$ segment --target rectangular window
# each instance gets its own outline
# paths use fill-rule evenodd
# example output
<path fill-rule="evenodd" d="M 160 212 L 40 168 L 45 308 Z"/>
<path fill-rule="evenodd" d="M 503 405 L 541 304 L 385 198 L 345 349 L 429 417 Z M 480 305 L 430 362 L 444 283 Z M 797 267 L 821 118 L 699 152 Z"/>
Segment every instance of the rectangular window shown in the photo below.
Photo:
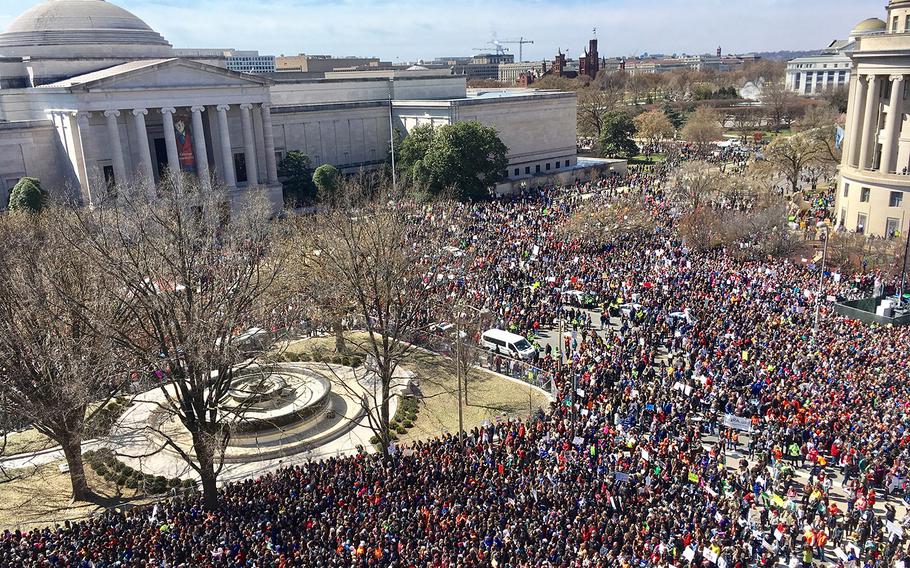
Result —
<path fill-rule="evenodd" d="M 794 90 L 799 90 L 801 83 L 802 74 L 798 72 L 795 76 L 794 83 Z"/>
<path fill-rule="evenodd" d="M 525 169 L 525 174 L 528 175 L 530 174 L 530 166 L 526 166 Z"/>
<path fill-rule="evenodd" d="M 520 171 L 519 168 L 515 168 L 514 171 L 514 176 L 518 176 Z"/>
<path fill-rule="evenodd" d="M 556 169 L 560 169 L 560 168 L 561 165 L 559 161 L 556 161 L 555 166 Z"/>
<path fill-rule="evenodd" d="M 565 160 L 565 164 L 564 164 L 566 168 L 570 167 L 570 160 Z"/>
<path fill-rule="evenodd" d="M 551 167 L 550 163 L 546 163 L 545 166 L 545 168 L 548 172 L 551 168 Z"/>
<path fill-rule="evenodd" d="M 845 198 L 849 197 L 849 183 L 844 183 L 843 186 L 843 197 Z"/>
<path fill-rule="evenodd" d="M 870 198 L 870 189 L 865 187 L 861 189 L 860 203 L 861 202 L 865 203 L 869 202 Z"/>
<path fill-rule="evenodd" d="M 541 172 L 541 168 L 540 164 L 537 164 L 535 167 L 535 173 L 539 173 L 538 174 Z"/>
<path fill-rule="evenodd" d="M 866 222 L 866 214 L 860 212 L 857 217 L 857 223 L 856 232 L 860 234 L 864 234 L 865 230 Z"/>
<path fill-rule="evenodd" d="M 899 229 L 899 219 L 895 218 L 887 218 L 886 223 L 885 236 L 890 238 L 898 235 Z"/>
<path fill-rule="evenodd" d="M 892 22 L 892 33 L 896 33 L 898 32 L 899 18 L 898 16 L 894 16 Z"/>
<path fill-rule="evenodd" d="M 910 32 L 910 15 L 907 15 L 905 19 L 904 32 Z"/>
<path fill-rule="evenodd" d="M 902 200 L 903 192 L 899 191 L 891 191 L 889 199 L 889 207 L 902 207 Z"/>

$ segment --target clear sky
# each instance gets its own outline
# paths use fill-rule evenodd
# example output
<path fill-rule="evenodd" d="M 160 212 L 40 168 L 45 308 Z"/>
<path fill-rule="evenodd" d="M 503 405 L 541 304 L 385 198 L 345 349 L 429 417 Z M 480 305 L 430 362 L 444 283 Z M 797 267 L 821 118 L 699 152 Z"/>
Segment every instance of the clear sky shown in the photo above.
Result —
<path fill-rule="evenodd" d="M 823 48 L 833 39 L 844 38 L 855 24 L 868 17 L 884 18 L 886 0 L 506 0 L 334 0 L 117 0 L 118 4 L 138 15 L 177 47 L 257 49 L 262 53 L 279 55 L 299 53 L 378 56 L 390 61 L 470 54 L 496 35 L 500 39 L 531 38 L 536 44 L 525 46 L 525 60 L 551 59 L 558 47 L 577 57 L 596 26 L 602 55 L 628 55 L 642 53 L 712 53 L 719 44 L 727 52 L 803 50 Z M 21 12 L 36 4 L 38 0 L 0 0 L 0 28 L 4 28 Z"/>

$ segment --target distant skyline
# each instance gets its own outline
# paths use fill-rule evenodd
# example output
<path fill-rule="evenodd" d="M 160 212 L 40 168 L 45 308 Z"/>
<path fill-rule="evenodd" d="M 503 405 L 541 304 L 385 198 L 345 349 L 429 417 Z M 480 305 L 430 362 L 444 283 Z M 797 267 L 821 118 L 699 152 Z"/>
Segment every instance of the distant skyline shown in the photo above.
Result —
<path fill-rule="evenodd" d="M 579 55 L 596 27 L 602 56 L 628 56 L 643 53 L 713 53 L 719 45 L 725 53 L 821 49 L 835 39 L 845 39 L 854 25 L 867 17 L 885 18 L 884 0 L 653 0 L 645 7 L 640 0 L 603 0 L 587 2 L 579 0 L 519 0 L 450 2 L 409 0 L 394 2 L 387 0 L 320 2 L 313 0 L 117 0 L 113 2 L 135 13 L 178 48 L 234 48 L 276 55 L 315 54 L 374 56 L 394 62 L 474 54 L 496 35 L 499 39 L 528 38 L 536 42 L 523 48 L 525 60 L 550 60 L 559 48 L 573 58 Z M 0 29 L 4 29 L 17 15 L 38 3 L 34 0 L 1 0 L 0 5 Z M 512 45 L 512 52 L 518 60 L 518 45 Z"/>

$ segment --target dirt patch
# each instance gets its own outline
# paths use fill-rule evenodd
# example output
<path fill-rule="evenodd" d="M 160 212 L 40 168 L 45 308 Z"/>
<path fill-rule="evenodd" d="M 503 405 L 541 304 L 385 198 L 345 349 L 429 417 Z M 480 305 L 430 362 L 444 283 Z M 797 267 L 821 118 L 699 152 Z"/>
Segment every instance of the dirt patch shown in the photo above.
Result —
<path fill-rule="evenodd" d="M 135 491 L 121 488 L 96 475 L 87 464 L 86 472 L 89 485 L 98 495 L 96 502 L 70 502 L 71 488 L 69 474 L 60 470 L 62 461 L 47 464 L 41 467 L 6 471 L 0 474 L 0 527 L 7 529 L 22 529 L 41 528 L 65 521 L 83 519 L 101 513 L 104 509 L 126 503 L 139 503 L 135 497 Z"/>

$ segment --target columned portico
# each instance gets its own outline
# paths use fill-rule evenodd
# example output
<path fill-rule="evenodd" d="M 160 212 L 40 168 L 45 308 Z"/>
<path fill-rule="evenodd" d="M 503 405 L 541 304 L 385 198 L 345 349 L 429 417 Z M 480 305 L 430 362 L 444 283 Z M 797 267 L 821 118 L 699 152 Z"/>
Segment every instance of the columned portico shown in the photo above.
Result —
<path fill-rule="evenodd" d="M 260 107 L 261 119 L 263 128 L 264 150 L 267 169 L 267 177 L 269 185 L 278 184 L 277 166 L 275 152 L 273 126 L 271 116 L 270 105 L 263 103 Z"/>
<path fill-rule="evenodd" d="M 209 172 L 202 114 L 205 110 L 205 106 L 191 106 L 192 118 L 193 144 L 194 153 L 196 157 L 196 165 L 199 178 L 203 188 L 210 189 L 211 187 L 210 173 Z"/>
<path fill-rule="evenodd" d="M 868 81 L 864 113 L 862 135 L 862 142 L 860 150 L 859 169 L 873 169 L 873 160 L 878 134 L 878 117 L 881 79 L 875 75 L 869 75 Z"/>
<path fill-rule="evenodd" d="M 880 172 L 885 173 L 894 173 L 898 150 L 897 140 L 899 140 L 903 114 L 903 95 L 904 79 L 903 75 L 894 75 L 890 77 L 891 84 L 889 106 L 885 127 Z"/>
<path fill-rule="evenodd" d="M 181 170 L 179 161 L 173 116 L 176 112 L 176 108 L 172 107 L 165 107 L 160 110 L 162 117 L 166 147 L 168 168 L 171 174 L 175 176 L 175 180 L 179 183 L 179 174 Z"/>
<path fill-rule="evenodd" d="M 106 119 L 107 131 L 111 152 L 115 183 L 121 183 L 127 181 L 127 175 L 121 142 L 118 118 L 121 114 L 119 110 L 108 110 L 103 113 Z"/>
<path fill-rule="evenodd" d="M 245 159 L 247 178 L 247 182 L 249 186 L 258 185 L 258 170 L 256 156 L 256 150 L 251 116 L 252 104 L 240 104 L 242 131 L 245 153 Z"/>
<path fill-rule="evenodd" d="M 847 163 L 853 167 L 858 167 L 863 138 L 863 120 L 868 82 L 868 76 L 858 76 L 856 82 L 854 94 L 855 98 L 850 126 L 850 138 L 847 150 Z"/>
<path fill-rule="evenodd" d="M 88 143 L 89 121 L 90 114 L 85 112 L 78 112 L 73 115 L 76 125 L 76 134 L 73 138 L 74 148 L 76 154 L 77 176 L 82 187 L 83 199 L 89 204 L 93 204 L 93 199 L 91 189 L 91 170 L 88 159 L 90 154 L 87 148 Z"/>
<path fill-rule="evenodd" d="M 218 115 L 218 127 L 220 136 L 221 156 L 222 161 L 221 166 L 223 173 L 223 180 L 228 189 L 232 189 L 236 188 L 236 174 L 234 170 L 232 145 L 230 140 L 229 125 L 227 114 L 230 109 L 230 105 L 218 105 L 216 108 Z"/>
<path fill-rule="evenodd" d="M 146 121 L 145 118 L 148 114 L 147 108 L 137 108 L 132 111 L 139 153 L 139 161 L 137 175 L 137 179 L 150 190 L 154 187 L 154 183 L 153 167 L 148 138 Z"/>

